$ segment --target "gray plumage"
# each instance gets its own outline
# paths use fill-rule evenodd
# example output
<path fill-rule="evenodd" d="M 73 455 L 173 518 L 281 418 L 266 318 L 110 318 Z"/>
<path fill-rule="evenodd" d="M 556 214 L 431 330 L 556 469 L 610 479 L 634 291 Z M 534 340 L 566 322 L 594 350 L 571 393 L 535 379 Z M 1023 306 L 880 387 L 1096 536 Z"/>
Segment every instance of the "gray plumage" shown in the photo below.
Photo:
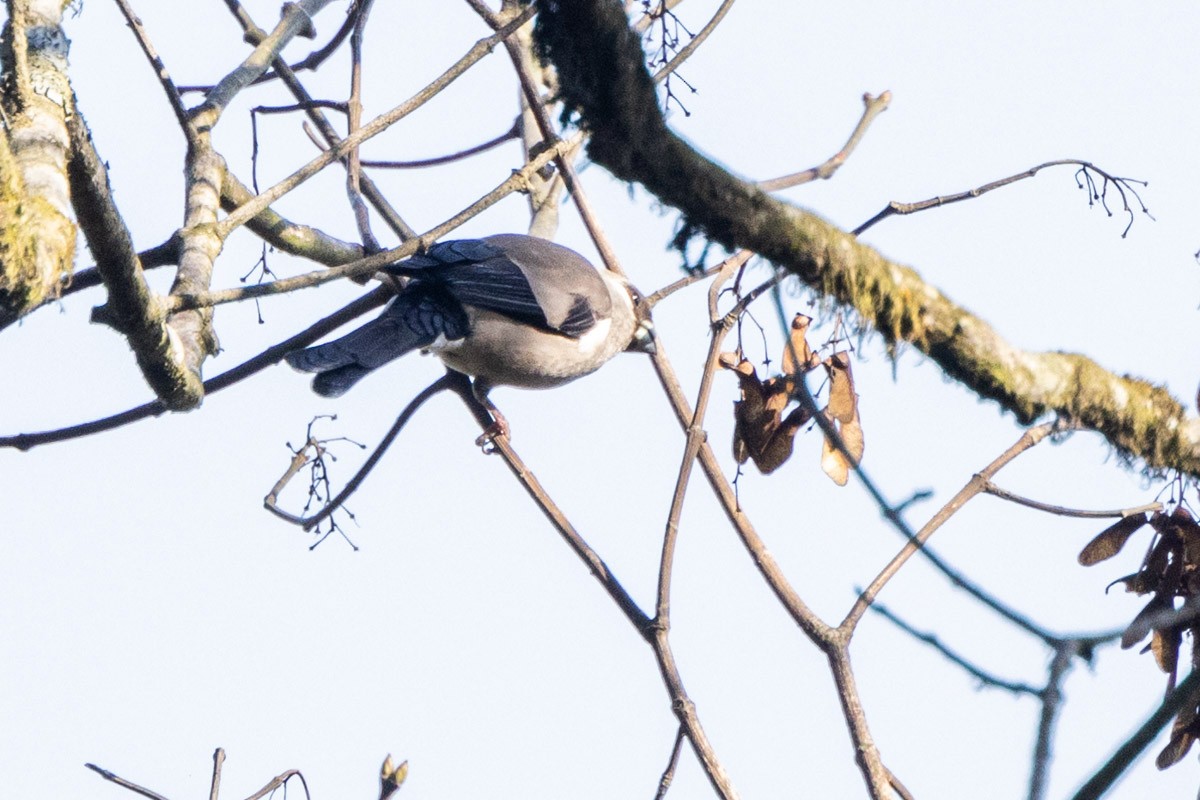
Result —
<path fill-rule="evenodd" d="M 415 349 L 433 352 L 448 366 L 473 377 L 476 394 L 482 397 L 496 384 L 547 389 L 593 372 L 618 352 L 626 349 L 653 352 L 653 326 L 637 304 L 635 291 L 619 276 L 596 270 L 582 255 L 547 240 L 516 234 L 500 234 L 481 239 L 439 242 L 425 253 L 386 267 L 384 271 L 408 280 L 380 316 L 337 340 L 288 354 L 285 358 L 296 369 L 314 373 L 313 390 L 326 397 L 339 397 L 374 369 Z"/>

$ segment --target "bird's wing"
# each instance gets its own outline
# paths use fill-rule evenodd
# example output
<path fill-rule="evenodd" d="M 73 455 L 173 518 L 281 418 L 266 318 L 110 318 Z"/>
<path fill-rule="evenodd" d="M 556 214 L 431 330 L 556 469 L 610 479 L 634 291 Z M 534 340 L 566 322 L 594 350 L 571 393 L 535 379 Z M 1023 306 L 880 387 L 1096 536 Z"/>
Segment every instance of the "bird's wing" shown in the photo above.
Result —
<path fill-rule="evenodd" d="M 386 268 L 390 272 L 444 285 L 459 302 L 500 313 L 525 323 L 577 339 L 611 313 L 611 298 L 601 277 L 583 257 L 567 248 L 539 238 L 506 233 L 479 240 L 458 240 L 437 243 L 425 253 Z"/>

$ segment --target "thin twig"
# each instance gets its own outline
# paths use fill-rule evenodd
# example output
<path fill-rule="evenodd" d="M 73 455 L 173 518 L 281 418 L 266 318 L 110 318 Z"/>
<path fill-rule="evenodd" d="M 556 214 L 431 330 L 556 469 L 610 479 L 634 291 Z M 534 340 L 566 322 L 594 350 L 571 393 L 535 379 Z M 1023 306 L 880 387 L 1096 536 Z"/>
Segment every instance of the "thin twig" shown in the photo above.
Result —
<path fill-rule="evenodd" d="M 385 303 L 393 294 L 389 288 L 380 287 L 348 304 L 297 334 L 263 351 L 237 366 L 204 382 L 205 396 L 210 395 L 235 384 L 278 362 L 289 352 L 306 346 L 351 320 Z M 69 440 L 114 429 L 144 419 L 161 415 L 168 410 L 163 401 L 155 400 L 110 416 L 54 430 L 32 433 L 0 436 L 0 448 L 11 448 L 26 451 L 40 445 Z"/>
<path fill-rule="evenodd" d="M 214 763 L 210 788 L 210 795 L 209 800 L 218 800 L 220 787 L 222 768 L 225 758 L 225 751 L 219 747 L 214 751 L 213 758 Z"/>
<path fill-rule="evenodd" d="M 1067 640 L 1056 647 L 1048 668 L 1046 684 L 1041 692 L 1041 710 L 1031 769 L 1028 800 L 1043 800 L 1047 789 L 1055 730 L 1064 699 L 1062 692 L 1062 684 L 1073 663 L 1074 657 L 1080 653 L 1078 641 Z"/>
<path fill-rule="evenodd" d="M 872 605 L 870 610 L 884 618 L 909 635 L 934 649 L 949 661 L 961 668 L 985 686 L 990 686 L 1006 690 L 1015 694 L 1026 694 L 1040 698 L 1043 690 L 1022 682 L 1010 681 L 988 672 L 957 653 L 941 642 L 936 634 L 918 629 L 902 619 L 883 604 L 877 602 Z"/>
<path fill-rule="evenodd" d="M 777 191 L 806 183 L 818 179 L 829 179 L 843 165 L 859 144 L 873 120 L 887 108 L 892 98 L 891 91 L 884 91 L 877 97 L 865 92 L 863 96 L 864 111 L 847 141 L 839 151 L 820 165 L 786 176 L 764 181 L 758 183 L 759 188 L 769 192 Z"/>
<path fill-rule="evenodd" d="M 1127 234 L 1135 218 L 1127 192 L 1136 200 L 1142 213 L 1153 219 L 1141 198 L 1134 185 L 1147 186 L 1147 181 L 1114 176 L 1089 162 L 1076 159 L 1061 159 L 1042 163 L 1027 170 L 962 192 L 911 203 L 892 202 L 872 218 L 854 229 L 853 234 L 857 236 L 884 219 L 894 215 L 905 215 L 974 198 L 991 191 L 1034 176 L 1046 168 L 1067 165 L 1077 167 L 1076 176 L 1077 187 L 1089 191 L 1089 206 L 1099 201 L 1110 217 L 1112 213 L 1107 204 L 1107 189 L 1110 184 L 1116 187 L 1129 221 L 1122 235 L 1122 239 Z M 1095 188 L 1095 179 L 1090 175 L 1093 171 L 1104 181 L 1099 192 Z"/>
<path fill-rule="evenodd" d="M 866 610 L 886 584 L 912 555 L 916 553 L 937 530 L 968 502 L 983 491 L 987 481 L 997 472 L 1018 456 L 1061 428 L 1058 423 L 1045 423 L 1028 430 L 1010 447 L 978 473 L 935 514 L 901 549 L 859 596 L 839 627 L 849 636 Z"/>
<path fill-rule="evenodd" d="M 117 5 L 128 26 L 134 34 L 143 52 L 152 66 L 174 112 L 181 129 L 186 130 L 190 125 L 187 109 L 176 86 L 163 61 L 152 44 L 140 18 L 136 15 L 127 0 L 116 0 Z"/>
<path fill-rule="evenodd" d="M 325 167 L 346 155 L 354 148 L 383 131 L 424 104 L 491 51 L 497 43 L 505 39 L 532 15 L 533 9 L 529 9 L 491 36 L 481 39 L 458 61 L 414 96 L 376 118 L 273 186 L 258 195 L 251 201 L 230 214 L 215 226 L 223 237 Z"/>
<path fill-rule="evenodd" d="M 466 377 L 453 373 L 459 381 L 451 387 L 460 397 L 489 437 L 490 451 L 500 455 L 510 470 L 575 554 L 580 558 L 641 636 L 651 645 L 672 702 L 672 709 L 687 732 L 687 736 L 712 785 L 723 799 L 734 800 L 738 795 L 705 734 L 694 705 L 684 689 L 665 630 L 647 616 L 623 587 L 605 562 L 586 542 L 512 448 L 507 435 L 491 432 L 492 420 L 488 410 L 475 396 Z"/>
<path fill-rule="evenodd" d="M 208 292 L 186 297 L 175 296 L 168 299 L 172 308 L 197 308 L 222 304 L 309 288 L 340 279 L 373 274 L 383 267 L 414 254 L 423 246 L 440 238 L 524 186 L 527 174 L 542 167 L 556 156 L 559 149 L 573 147 L 573 140 L 563 140 L 556 147 L 548 149 L 520 170 L 514 172 L 491 191 L 466 208 L 418 237 L 413 237 L 398 247 L 380 252 L 364 258 L 324 270 L 319 270 L 252 286 Z"/>
<path fill-rule="evenodd" d="M 284 475 L 272 488 L 264 498 L 264 507 L 279 518 L 310 531 L 344 505 L 345 501 L 356 491 L 386 452 L 404 427 L 420 407 L 435 394 L 451 388 L 452 379 L 449 374 L 443 376 L 420 392 L 401 412 L 393 424 L 364 463 L 339 493 L 314 514 L 307 516 L 294 515 L 279 508 L 276 503 L 279 494 L 298 470 L 295 466 L 295 457 Z"/>
<path fill-rule="evenodd" d="M 351 40 L 351 90 L 347 105 L 348 135 L 352 135 L 361 124 L 362 108 L 361 98 L 362 86 L 362 49 L 366 23 L 374 0 L 355 0 L 355 22 Z M 354 147 L 346 156 L 347 191 L 362 244 L 365 252 L 376 252 L 381 248 L 370 227 L 370 217 L 361 192 L 361 167 L 358 147 Z"/>
<path fill-rule="evenodd" d="M 514 123 L 507 131 L 500 135 L 482 143 L 460 151 L 442 156 L 407 161 L 360 159 L 361 166 L 379 169 L 413 169 L 439 166 L 458 161 L 494 148 L 508 141 L 519 138 L 517 127 Z"/>
<path fill-rule="evenodd" d="M 410 238 L 416 234 L 387 200 L 369 176 L 363 175 L 360 180 L 363 193 L 393 232 L 402 239 Z M 301 105 L 315 102 L 295 74 L 280 58 L 272 65 L 285 85 Z M 313 105 L 305 108 L 309 119 L 319 130 L 328 147 L 336 147 L 342 139 L 326 117 Z M 253 22 L 237 0 L 225 0 L 243 28 L 248 39 L 253 42 L 259 41 L 266 35 Z"/>
<path fill-rule="evenodd" d="M 85 767 L 92 770 L 105 779 L 144 797 L 149 798 L 149 800 L 168 800 L 164 796 L 150 790 L 118 776 L 110 771 L 91 763 L 85 763 Z"/>
<path fill-rule="evenodd" d="M 300 780 L 306 800 L 311 800 L 311 795 L 306 780 L 300 771 L 292 769 L 284 772 L 274 778 L 267 784 L 245 800 L 258 800 L 271 794 L 281 787 L 285 787 L 288 781 L 294 777 Z"/>
<path fill-rule="evenodd" d="M 705 41 L 727 14 L 733 4 L 734 0 L 724 0 L 707 24 L 681 49 L 653 76 L 654 82 L 660 82 L 675 71 Z"/>
<path fill-rule="evenodd" d="M 1138 514 L 1161 511 L 1163 507 L 1160 502 L 1153 502 L 1129 508 L 1109 510 L 1089 510 L 1073 509 L 1062 506 L 1040 502 L 1019 495 L 999 487 L 989 480 L 983 488 L 984 492 L 991 495 L 1026 507 L 1060 516 L 1083 518 L 1122 518 Z"/>
<path fill-rule="evenodd" d="M 505 38 L 504 42 L 518 76 L 528 108 L 533 114 L 546 146 L 557 150 L 556 164 L 581 218 L 606 268 L 620 275 L 625 275 L 615 252 L 602 229 L 592 206 L 580 183 L 568 150 L 558 147 L 562 142 L 547 113 L 534 80 L 522 55 L 519 45 L 513 38 Z M 487 23 L 495 28 L 502 21 L 482 3 L 471 2 L 472 6 L 482 15 Z M 511 28 L 515 21 L 520 20 L 522 24 L 533 16 L 527 14 L 505 24 L 504 29 Z"/>
<path fill-rule="evenodd" d="M 191 126 L 198 130 L 211 130 L 237 95 L 249 86 L 271 66 L 285 46 L 297 36 L 311 37 L 314 33 L 312 17 L 332 0 L 296 0 L 283 5 L 279 21 L 274 29 L 255 44 L 254 49 L 239 66 L 228 73 L 206 94 L 203 102 L 189 114 Z"/>
<path fill-rule="evenodd" d="M 346 18 L 327 44 L 311 52 L 301 60 L 287 66 L 288 70 L 293 73 L 308 70 L 314 71 L 340 47 L 346 40 L 355 26 L 360 12 L 359 5 L 355 4 L 350 10 Z M 281 77 L 278 70 L 272 69 L 255 79 L 254 84 L 260 84 Z"/>
<path fill-rule="evenodd" d="M 661 776 L 655 795 L 654 800 L 663 800 L 672 782 L 682 748 L 682 744 L 686 735 L 686 729 L 681 725 L 677 732 L 667 766 Z"/>

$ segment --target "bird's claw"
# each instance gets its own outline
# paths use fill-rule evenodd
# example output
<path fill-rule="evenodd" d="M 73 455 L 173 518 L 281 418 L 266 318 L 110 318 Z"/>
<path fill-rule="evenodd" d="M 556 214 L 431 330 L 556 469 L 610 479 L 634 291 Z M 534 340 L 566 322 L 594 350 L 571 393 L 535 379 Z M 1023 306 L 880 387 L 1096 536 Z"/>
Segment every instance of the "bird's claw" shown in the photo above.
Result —
<path fill-rule="evenodd" d="M 495 438 L 500 437 L 509 438 L 509 428 L 505 419 L 497 414 L 494 418 L 493 421 L 475 441 L 475 445 L 481 448 L 484 454 L 490 454 L 496 451 Z"/>

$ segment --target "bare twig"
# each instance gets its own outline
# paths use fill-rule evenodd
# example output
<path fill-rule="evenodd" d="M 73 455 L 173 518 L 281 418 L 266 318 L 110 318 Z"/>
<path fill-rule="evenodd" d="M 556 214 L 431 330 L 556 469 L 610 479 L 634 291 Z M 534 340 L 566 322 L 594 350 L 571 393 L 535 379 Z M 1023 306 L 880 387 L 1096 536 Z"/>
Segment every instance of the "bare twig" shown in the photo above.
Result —
<path fill-rule="evenodd" d="M 651 645 L 672 702 L 672 707 L 713 787 L 723 799 L 732 800 L 738 796 L 704 731 L 694 705 L 684 689 L 668 639 L 668 631 L 646 615 L 626 591 L 603 560 L 586 542 L 512 448 L 507 436 L 503 434 L 489 434 L 491 451 L 500 455 L 515 477 L 572 550 L 584 563 L 641 636 Z M 493 422 L 487 408 L 475 397 L 465 376 L 458 376 L 458 383 L 450 387 L 459 395 L 485 431 L 489 431 Z"/>
<path fill-rule="evenodd" d="M 293 769 L 284 772 L 274 778 L 263 787 L 245 800 L 258 800 L 271 794 L 280 788 L 286 786 L 289 780 L 294 777 L 300 781 L 306 800 L 311 800 L 311 795 L 305 779 L 301 772 Z"/>
<path fill-rule="evenodd" d="M 330 164 L 346 155 L 363 142 L 375 136 L 428 101 L 483 57 L 528 19 L 534 13 L 531 8 L 494 34 L 478 41 L 463 57 L 413 97 L 379 116 L 270 188 L 259 194 L 254 199 L 230 214 L 215 226 L 223 236 L 245 223 L 276 200 Z"/>
<path fill-rule="evenodd" d="M 359 245 L 340 240 L 316 228 L 289 220 L 268 207 L 247 222 L 245 226 L 277 250 L 308 259 L 327 266 L 338 266 L 363 257 L 363 248 Z M 231 211 L 251 200 L 254 194 L 227 168 L 221 194 L 221 205 L 224 210 Z M 148 266 L 143 255 L 143 266 Z"/>
<path fill-rule="evenodd" d="M 1066 640 L 1054 649 L 1054 653 L 1047 671 L 1047 681 L 1040 694 L 1042 704 L 1032 762 L 1028 796 L 1029 800 L 1044 800 L 1049 779 L 1049 769 L 1052 758 L 1052 748 L 1055 730 L 1064 699 L 1062 692 L 1062 684 L 1073 663 L 1074 657 L 1079 654 L 1080 644 L 1075 640 Z"/>
<path fill-rule="evenodd" d="M 291 69 L 281 59 L 277 59 L 273 65 L 276 72 L 293 95 L 305 109 L 310 121 L 318 128 L 328 147 L 336 147 L 342 139 L 328 120 L 314 105 L 314 101 Z M 360 180 L 363 193 L 393 232 L 402 239 L 410 238 L 416 234 L 391 205 L 371 179 L 364 174 Z M 266 35 L 253 22 L 237 0 L 225 0 L 243 28 L 248 39 L 253 42 L 261 41 Z"/>
<path fill-rule="evenodd" d="M 361 166 L 379 169 L 413 169 L 437 166 L 458 161 L 494 148 L 519 136 L 517 127 L 515 124 L 502 134 L 480 144 L 460 151 L 442 156 L 407 161 L 360 159 Z"/>
<path fill-rule="evenodd" d="M 726 15 L 732 6 L 735 0 L 724 0 L 707 24 L 681 49 L 654 75 L 654 80 L 658 82 L 663 80 L 674 72 L 704 42 Z"/>
<path fill-rule="evenodd" d="M 983 491 L 987 481 L 996 473 L 1019 455 L 1037 444 L 1052 433 L 1062 429 L 1060 423 L 1045 423 L 1024 432 L 1018 441 L 978 473 L 927 522 L 916 535 L 912 537 L 859 596 L 839 627 L 847 635 L 851 634 L 864 613 L 884 586 L 898 571 L 909 558 L 919 550 L 932 535 L 964 505 Z"/>
<path fill-rule="evenodd" d="M 362 86 L 362 49 L 366 23 L 374 0 L 356 0 L 354 16 L 355 20 L 351 37 L 351 90 L 347 105 L 348 135 L 353 135 L 361 124 L 362 108 L 361 98 Z M 362 195 L 359 149 L 355 147 L 347 154 L 346 165 L 348 198 L 352 208 L 361 241 L 366 252 L 376 252 L 381 248 L 370 228 L 370 216 Z"/>
<path fill-rule="evenodd" d="M 988 480 L 983 489 L 984 493 L 1027 507 L 1060 516 L 1083 518 L 1121 518 L 1138 514 L 1161 511 L 1163 507 L 1159 501 L 1124 509 L 1104 510 L 1089 510 L 1073 509 L 1057 505 L 1044 503 L 1021 496 L 999 487 Z"/>
<path fill-rule="evenodd" d="M 806 183 L 818 179 L 829 179 L 847 160 L 862 139 L 873 120 L 889 106 L 892 96 L 890 91 L 885 91 L 876 97 L 867 92 L 863 96 L 864 111 L 850 137 L 840 150 L 822 164 L 787 176 L 759 182 L 758 186 L 765 191 L 777 191 Z"/>
<path fill-rule="evenodd" d="M 1040 697 L 1043 690 L 1022 682 L 1012 681 L 997 676 L 976 665 L 941 642 L 936 634 L 918 629 L 905 621 L 883 604 L 875 601 L 869 609 L 887 620 L 915 639 L 931 647 L 952 663 L 958 666 L 975 678 L 983 685 L 1003 689 L 1016 694 L 1025 694 Z"/>
<path fill-rule="evenodd" d="M 1132 196 L 1143 214 L 1153 219 L 1135 187 L 1148 185 L 1146 181 L 1115 176 L 1089 162 L 1076 159 L 1061 159 L 1042 163 L 1027 170 L 965 191 L 917 202 L 905 203 L 893 201 L 876 215 L 856 228 L 852 233 L 857 236 L 884 219 L 894 215 L 905 215 L 978 197 L 988 192 L 1034 176 L 1045 168 L 1067 165 L 1078 167 L 1075 174 L 1078 188 L 1088 190 L 1089 206 L 1099 202 L 1109 216 L 1114 215 L 1107 202 L 1107 192 L 1110 185 L 1115 187 L 1129 220 L 1122 234 L 1122 239 L 1126 236 L 1136 216 L 1129 201 Z M 1101 178 L 1101 186 L 1098 191 L 1093 173 Z"/>
<path fill-rule="evenodd" d="M 580 182 L 568 149 L 559 148 L 556 163 L 559 172 L 585 226 L 606 268 L 620 275 L 625 274 L 616 255 Z M 534 117 L 546 147 L 551 148 L 559 145 L 561 141 L 541 100 L 537 85 L 529 69 L 529 60 L 524 58 L 522 50 L 514 39 L 506 38 L 505 44 L 518 76 L 527 107 Z"/>
<path fill-rule="evenodd" d="M 409 240 L 399 247 L 383 251 L 356 261 L 329 268 L 252 286 L 203 293 L 188 297 L 170 297 L 171 308 L 199 308 L 309 288 L 339 279 L 372 274 L 384 266 L 416 253 L 421 247 L 431 243 L 524 186 L 527 173 L 537 170 L 554 158 L 559 150 L 572 147 L 572 140 L 561 141 L 557 147 L 548 149 L 520 170 L 513 173 L 490 192 L 457 214 L 418 237 Z"/>
<path fill-rule="evenodd" d="M 667 766 L 662 774 L 656 791 L 654 800 L 663 800 L 672 782 L 682 748 L 682 744 L 686 737 L 686 729 L 681 725 L 677 732 Z"/>
<path fill-rule="evenodd" d="M 312 37 L 315 32 L 311 18 L 332 0 L 297 0 L 283 5 L 280 20 L 273 31 L 255 44 L 255 48 L 238 67 L 228 73 L 207 93 L 202 104 L 190 113 L 191 125 L 197 130 L 210 130 L 236 96 L 265 72 L 286 45 L 297 36 Z"/>
<path fill-rule="evenodd" d="M 135 14 L 127 0 L 116 0 L 119 9 L 127 24 L 133 32 L 143 52 L 152 66 L 174 112 L 181 129 L 185 130 L 189 127 L 188 112 L 178 90 L 163 61 L 152 44 L 140 18 Z"/>
<path fill-rule="evenodd" d="M 357 23 L 360 8 L 357 2 L 349 11 L 345 20 L 326 45 L 311 52 L 301 60 L 287 66 L 288 70 L 293 73 L 308 70 L 315 70 L 329 58 L 346 40 Z M 253 84 L 260 84 L 280 77 L 279 70 L 271 69 L 254 80 Z"/>
<path fill-rule="evenodd" d="M 279 494 L 299 470 L 297 459 L 303 452 L 298 453 L 282 476 L 263 499 L 264 508 L 280 518 L 310 531 L 340 508 L 359 487 L 389 448 L 406 424 L 425 402 L 438 393 L 451 388 L 453 379 L 449 374 L 440 378 L 423 390 L 405 407 L 371 454 L 342 490 L 316 513 L 308 516 L 298 516 L 280 509 L 276 503 Z"/>
<path fill-rule="evenodd" d="M 219 794 L 222 768 L 225 758 L 225 751 L 219 747 L 214 751 L 213 758 L 214 763 L 210 791 L 210 795 L 209 800 L 218 800 Z"/>
<path fill-rule="evenodd" d="M 349 321 L 383 304 L 393 295 L 390 289 L 380 287 L 354 301 L 295 335 L 267 349 L 237 366 L 204 382 L 205 395 L 210 395 L 230 386 L 280 361 L 286 353 L 308 345 Z M 77 438 L 114 429 L 144 419 L 164 414 L 168 409 L 161 400 L 155 400 L 104 418 L 63 428 L 35 433 L 0 436 L 0 448 L 12 448 L 23 451 L 38 446 Z"/>
<path fill-rule="evenodd" d="M 85 763 L 85 767 L 92 770 L 107 780 L 151 800 L 168 800 L 164 796 L 150 790 L 125 779 L 108 770 L 91 763 Z"/>

